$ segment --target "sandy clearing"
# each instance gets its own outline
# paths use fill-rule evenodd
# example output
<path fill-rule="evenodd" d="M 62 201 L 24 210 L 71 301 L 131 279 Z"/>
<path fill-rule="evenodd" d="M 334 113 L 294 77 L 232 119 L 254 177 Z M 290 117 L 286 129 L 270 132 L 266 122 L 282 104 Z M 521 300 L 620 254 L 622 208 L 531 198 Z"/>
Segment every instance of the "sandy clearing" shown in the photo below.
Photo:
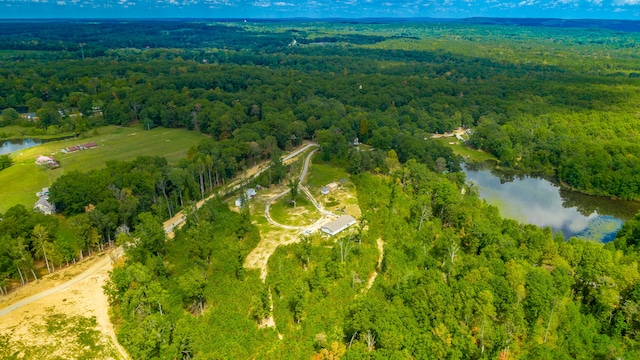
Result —
<path fill-rule="evenodd" d="M 62 314 L 69 316 L 96 317 L 96 328 L 101 334 L 100 342 L 104 342 L 112 353 L 119 354 L 118 359 L 129 359 L 128 355 L 118 342 L 108 312 L 109 306 L 107 297 L 104 293 L 103 287 L 109 277 L 109 272 L 113 267 L 111 257 L 106 254 L 101 254 L 74 268 L 66 269 L 52 275 L 59 275 L 50 279 L 51 275 L 44 278 L 38 283 L 32 283 L 20 289 L 14 293 L 13 302 L 18 298 L 22 299 L 0 310 L 0 334 L 10 334 L 13 340 L 31 344 L 64 344 L 65 340 L 51 336 L 45 336 L 37 331 L 48 314 Z M 68 279 L 70 275 L 73 279 L 65 282 L 58 279 Z M 80 265 L 85 269 L 78 273 Z M 8 299 L 2 299 L 5 304 Z M 61 274 L 67 270 L 67 274 Z M 52 358 L 57 354 L 51 354 Z M 35 294 L 30 296 L 24 294 Z"/>

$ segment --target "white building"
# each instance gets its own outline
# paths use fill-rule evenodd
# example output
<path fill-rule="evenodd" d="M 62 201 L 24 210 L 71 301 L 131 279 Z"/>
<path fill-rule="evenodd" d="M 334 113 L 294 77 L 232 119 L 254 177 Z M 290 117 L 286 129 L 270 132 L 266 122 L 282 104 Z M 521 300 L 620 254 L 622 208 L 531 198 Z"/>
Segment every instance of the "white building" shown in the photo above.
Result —
<path fill-rule="evenodd" d="M 352 225 L 356 223 L 356 219 L 349 215 L 342 215 L 337 219 L 322 226 L 321 231 L 331 236 L 335 235 L 346 229 Z"/>
<path fill-rule="evenodd" d="M 34 211 L 39 211 L 45 214 L 46 215 L 50 215 L 54 213 L 55 213 L 55 205 L 49 202 L 47 197 L 43 196 L 36 202 L 33 208 Z"/>

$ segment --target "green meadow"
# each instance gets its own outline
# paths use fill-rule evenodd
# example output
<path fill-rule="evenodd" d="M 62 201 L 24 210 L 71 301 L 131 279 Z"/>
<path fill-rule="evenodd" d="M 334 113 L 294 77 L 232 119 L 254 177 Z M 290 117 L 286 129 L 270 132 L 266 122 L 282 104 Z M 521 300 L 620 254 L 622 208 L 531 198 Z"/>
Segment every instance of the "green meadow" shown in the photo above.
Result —
<path fill-rule="evenodd" d="M 321 187 L 333 182 L 339 182 L 343 178 L 348 179 L 349 175 L 344 168 L 344 164 L 337 163 L 337 164 L 328 163 L 324 161 L 319 156 L 315 156 L 312 160 L 312 164 L 309 169 L 309 173 L 307 181 L 307 185 L 312 192 L 319 191 Z"/>
<path fill-rule="evenodd" d="M 22 150 L 12 154 L 14 165 L 0 172 L 0 214 L 16 204 L 22 204 L 29 208 L 34 204 L 37 199 L 36 194 L 41 188 L 50 186 L 56 179 L 66 172 L 75 170 L 86 171 L 103 167 L 107 161 L 121 161 L 132 160 L 139 156 L 163 156 L 171 163 L 185 157 L 188 149 L 199 142 L 203 138 L 202 134 L 182 129 L 175 129 L 157 128 L 150 130 L 145 130 L 141 127 L 123 127 L 109 126 L 90 131 L 88 136 L 74 139 L 50 142 L 31 148 Z M 60 164 L 60 169 L 48 170 L 35 164 L 35 159 L 40 155 L 53 156 Z M 65 148 L 94 141 L 98 144 L 97 148 L 65 154 L 60 151 Z"/>
<path fill-rule="evenodd" d="M 473 163 L 482 162 L 489 160 L 497 160 L 493 155 L 487 152 L 480 150 L 474 149 L 468 146 L 463 142 L 454 137 L 448 137 L 444 138 L 430 139 L 430 141 L 434 141 L 439 142 L 444 145 L 452 149 L 455 154 L 461 156 L 465 158 L 465 162 L 469 162 Z"/>

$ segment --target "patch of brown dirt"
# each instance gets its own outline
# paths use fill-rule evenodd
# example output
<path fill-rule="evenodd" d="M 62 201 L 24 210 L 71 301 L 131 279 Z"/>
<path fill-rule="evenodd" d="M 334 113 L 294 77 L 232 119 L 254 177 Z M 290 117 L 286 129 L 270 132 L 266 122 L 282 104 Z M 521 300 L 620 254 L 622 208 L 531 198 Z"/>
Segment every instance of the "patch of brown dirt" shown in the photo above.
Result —
<path fill-rule="evenodd" d="M 32 283 L 1 299 L 0 304 L 6 312 L 11 307 L 22 301 L 29 302 L 18 308 L 0 316 L 0 334 L 10 334 L 13 341 L 19 341 L 26 344 L 55 344 L 63 347 L 65 339 L 44 335 L 37 330 L 46 316 L 52 314 L 63 314 L 69 317 L 73 316 L 96 317 L 96 328 L 101 334 L 100 342 L 104 342 L 111 349 L 110 353 L 119 354 L 118 359 L 128 359 L 128 355 L 118 343 L 108 313 L 109 306 L 107 296 L 103 293 L 103 287 L 109 277 L 109 272 L 112 268 L 112 260 L 108 255 L 102 254 L 70 268 L 65 269 L 45 277 L 37 283 Z M 67 280 L 80 278 L 80 280 L 66 287 Z M 46 296 L 38 298 L 44 292 Z M 34 300 L 28 301 L 32 295 Z"/>

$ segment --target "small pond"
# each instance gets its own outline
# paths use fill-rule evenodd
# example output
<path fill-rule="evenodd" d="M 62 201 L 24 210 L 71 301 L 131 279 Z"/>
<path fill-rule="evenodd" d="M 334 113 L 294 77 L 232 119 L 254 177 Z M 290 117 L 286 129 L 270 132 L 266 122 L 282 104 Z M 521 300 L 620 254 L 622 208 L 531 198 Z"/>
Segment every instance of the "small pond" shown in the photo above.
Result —
<path fill-rule="evenodd" d="M 640 202 L 618 200 L 582 194 L 565 189 L 547 179 L 523 175 L 510 175 L 494 170 L 488 165 L 475 165 L 464 164 L 463 168 L 468 180 L 477 186 L 480 196 L 490 204 L 498 207 L 502 216 L 514 219 L 521 222 L 537 225 L 543 227 L 550 226 L 554 231 L 561 230 L 566 239 L 574 236 L 588 240 L 607 242 L 612 240 L 624 221 L 631 219 L 640 208 Z"/>
<path fill-rule="evenodd" d="M 42 143 L 42 140 L 28 138 L 26 139 L 4 140 L 0 140 L 0 155 L 8 154 L 24 149 L 39 145 Z"/>

